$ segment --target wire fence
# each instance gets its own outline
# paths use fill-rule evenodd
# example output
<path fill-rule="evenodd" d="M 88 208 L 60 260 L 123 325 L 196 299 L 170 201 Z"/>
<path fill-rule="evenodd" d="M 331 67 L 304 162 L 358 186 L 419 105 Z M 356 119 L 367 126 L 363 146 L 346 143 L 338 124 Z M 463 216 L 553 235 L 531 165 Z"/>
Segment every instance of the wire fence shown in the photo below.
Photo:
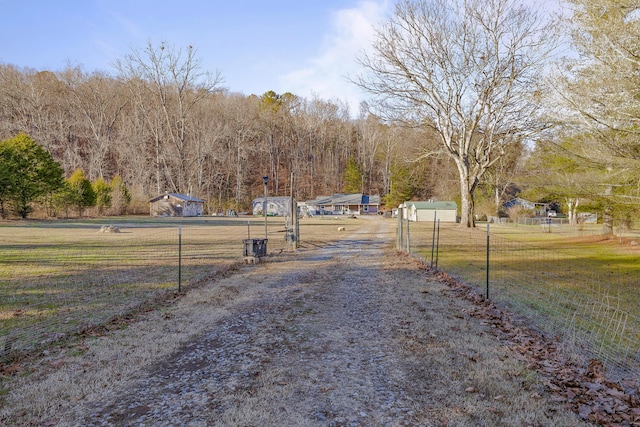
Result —
<path fill-rule="evenodd" d="M 464 229 L 455 224 L 441 224 L 437 222 L 410 223 L 399 219 L 398 228 L 397 247 L 433 267 L 446 272 L 458 280 L 475 287 L 492 300 L 510 309 L 514 314 L 525 319 L 528 324 L 553 339 L 559 339 L 585 360 L 596 358 L 602 361 L 612 379 L 636 379 L 640 377 L 640 266 L 634 241 L 629 242 L 628 254 L 616 252 L 615 247 L 621 242 L 598 240 L 593 228 L 577 229 L 568 225 L 556 225 L 552 231 L 553 237 L 539 226 L 483 225 L 475 229 Z"/>
<path fill-rule="evenodd" d="M 14 360 L 22 355 L 42 349 L 71 335 L 131 314 L 143 308 L 147 304 L 193 286 L 242 261 L 243 243 L 250 231 L 248 221 L 229 221 L 221 224 L 219 220 L 215 226 L 182 226 L 128 230 L 117 233 L 88 232 L 69 230 L 63 236 L 78 235 L 67 239 L 43 237 L 49 230 L 41 230 L 41 237 L 3 239 L 0 245 L 0 362 Z M 284 234 L 270 231 L 268 248 L 271 252 L 285 250 Z M 264 235 L 261 221 L 252 228 L 253 233 Z"/>
<path fill-rule="evenodd" d="M 0 242 L 0 363 L 43 348 L 67 337 L 140 310 L 148 303 L 176 292 L 182 287 L 187 290 L 242 261 L 243 241 L 249 236 L 264 237 L 262 221 L 229 221 L 206 224 L 139 229 L 134 232 L 111 233 L 65 231 L 64 238 L 48 237 L 14 238 Z M 599 358 L 614 378 L 640 378 L 640 285 L 638 256 L 622 257 L 591 256 L 566 240 L 562 247 L 550 245 L 543 237 L 563 233 L 567 236 L 594 235 L 594 230 L 559 225 L 548 232 L 537 226 L 492 225 L 490 234 L 480 229 L 468 230 L 452 225 L 429 222 L 410 223 L 401 220 L 398 225 L 397 247 L 488 294 L 491 299 L 509 308 L 548 336 L 560 338 L 577 349 L 585 358 Z M 270 224 L 268 253 L 284 251 L 288 246 L 279 224 Z M 329 221 L 319 221 L 308 230 L 323 229 L 334 230 L 335 225 Z"/>

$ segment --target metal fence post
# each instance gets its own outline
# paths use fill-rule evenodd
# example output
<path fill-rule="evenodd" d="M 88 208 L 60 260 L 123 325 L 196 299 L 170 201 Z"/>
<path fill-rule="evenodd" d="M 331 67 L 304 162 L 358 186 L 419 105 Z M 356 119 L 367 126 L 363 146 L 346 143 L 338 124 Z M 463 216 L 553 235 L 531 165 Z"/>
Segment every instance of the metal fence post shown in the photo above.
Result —
<path fill-rule="evenodd" d="M 398 219 L 397 229 L 396 234 L 397 232 L 396 238 L 397 236 L 396 246 L 398 251 L 402 251 L 403 249 L 402 245 L 403 239 L 403 221 L 402 223 L 403 215 L 403 210 L 399 208 L 397 217 Z"/>
<path fill-rule="evenodd" d="M 179 225 L 178 234 L 178 285 L 178 292 L 181 292 L 181 278 L 182 274 L 181 267 L 181 263 L 182 241 L 182 227 L 183 226 Z"/>
<path fill-rule="evenodd" d="M 490 247 L 490 225 L 488 222 L 487 227 L 487 234 L 486 255 L 486 295 L 487 301 L 489 298 L 489 281 L 490 273 L 489 269 L 490 263 L 489 265 Z"/>
<path fill-rule="evenodd" d="M 440 226 L 440 219 L 438 219 L 437 222 L 437 229 L 436 246 L 436 250 L 435 267 L 437 270 L 438 266 L 438 262 L 439 248 Z"/>
<path fill-rule="evenodd" d="M 435 244 L 436 224 L 437 211 L 434 211 L 434 221 L 432 237 L 432 244 L 431 259 L 430 268 L 433 268 L 434 264 L 434 256 Z"/>
<path fill-rule="evenodd" d="M 406 221 L 406 249 L 408 254 L 411 254 L 410 249 L 410 232 L 409 223 L 409 219 L 407 216 Z"/>

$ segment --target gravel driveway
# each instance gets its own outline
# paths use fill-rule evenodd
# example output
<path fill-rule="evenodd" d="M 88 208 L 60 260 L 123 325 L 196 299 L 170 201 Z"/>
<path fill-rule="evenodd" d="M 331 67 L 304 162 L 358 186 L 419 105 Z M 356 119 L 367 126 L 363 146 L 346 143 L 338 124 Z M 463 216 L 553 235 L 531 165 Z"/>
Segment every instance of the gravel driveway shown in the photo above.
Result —
<path fill-rule="evenodd" d="M 396 255 L 388 243 L 394 241 L 393 223 L 375 218 L 359 233 L 344 232 L 340 242 L 319 248 L 311 247 L 269 258 L 265 264 L 241 266 L 232 274 L 192 291 L 174 304 L 148 314 L 125 329 L 88 339 L 80 345 L 83 351 L 52 355 L 40 369 L 8 396 L 2 420 L 20 425 L 145 426 L 564 426 L 582 425 L 576 415 L 555 405 L 522 361 L 516 359 L 488 325 L 469 315 L 472 307 L 406 257 Z"/>

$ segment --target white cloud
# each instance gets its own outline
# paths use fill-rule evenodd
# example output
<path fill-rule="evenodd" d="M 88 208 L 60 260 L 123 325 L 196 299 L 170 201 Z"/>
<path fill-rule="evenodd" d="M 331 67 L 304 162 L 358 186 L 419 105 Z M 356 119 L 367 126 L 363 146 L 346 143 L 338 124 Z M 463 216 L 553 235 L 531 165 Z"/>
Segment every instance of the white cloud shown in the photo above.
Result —
<path fill-rule="evenodd" d="M 355 8 L 343 9 L 334 12 L 329 30 L 325 35 L 322 49 L 314 56 L 307 59 L 307 66 L 288 73 L 281 78 L 282 86 L 288 87 L 291 92 L 301 96 L 312 97 L 316 95 L 322 99 L 347 101 L 351 115 L 357 115 L 360 101 L 365 100 L 365 95 L 352 83 L 346 77 L 358 75 L 359 67 L 356 58 L 364 50 L 369 49 L 373 41 L 374 27 L 378 25 L 385 15 L 389 7 L 389 0 L 378 1 L 368 0 L 359 2 Z"/>

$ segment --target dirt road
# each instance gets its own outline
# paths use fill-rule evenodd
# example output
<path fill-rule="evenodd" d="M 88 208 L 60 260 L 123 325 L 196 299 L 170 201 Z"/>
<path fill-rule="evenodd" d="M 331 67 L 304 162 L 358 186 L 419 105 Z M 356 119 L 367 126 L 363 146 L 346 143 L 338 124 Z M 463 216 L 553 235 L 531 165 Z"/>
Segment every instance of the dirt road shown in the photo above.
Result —
<path fill-rule="evenodd" d="M 469 315 L 471 303 L 456 297 L 448 287 L 434 280 L 409 259 L 396 255 L 391 246 L 393 224 L 379 219 L 361 220 L 370 222 L 358 233 L 345 232 L 340 242 L 323 247 L 304 247 L 296 253 L 271 257 L 265 264 L 241 266 L 236 272 L 192 292 L 174 304 L 151 313 L 122 330 L 87 340 L 68 352 L 50 356 L 39 369 L 8 395 L 0 420 L 19 425 L 154 426 L 581 426 L 578 417 L 554 404 L 537 381 L 535 373 L 527 369 L 493 333 L 490 326 Z"/>

